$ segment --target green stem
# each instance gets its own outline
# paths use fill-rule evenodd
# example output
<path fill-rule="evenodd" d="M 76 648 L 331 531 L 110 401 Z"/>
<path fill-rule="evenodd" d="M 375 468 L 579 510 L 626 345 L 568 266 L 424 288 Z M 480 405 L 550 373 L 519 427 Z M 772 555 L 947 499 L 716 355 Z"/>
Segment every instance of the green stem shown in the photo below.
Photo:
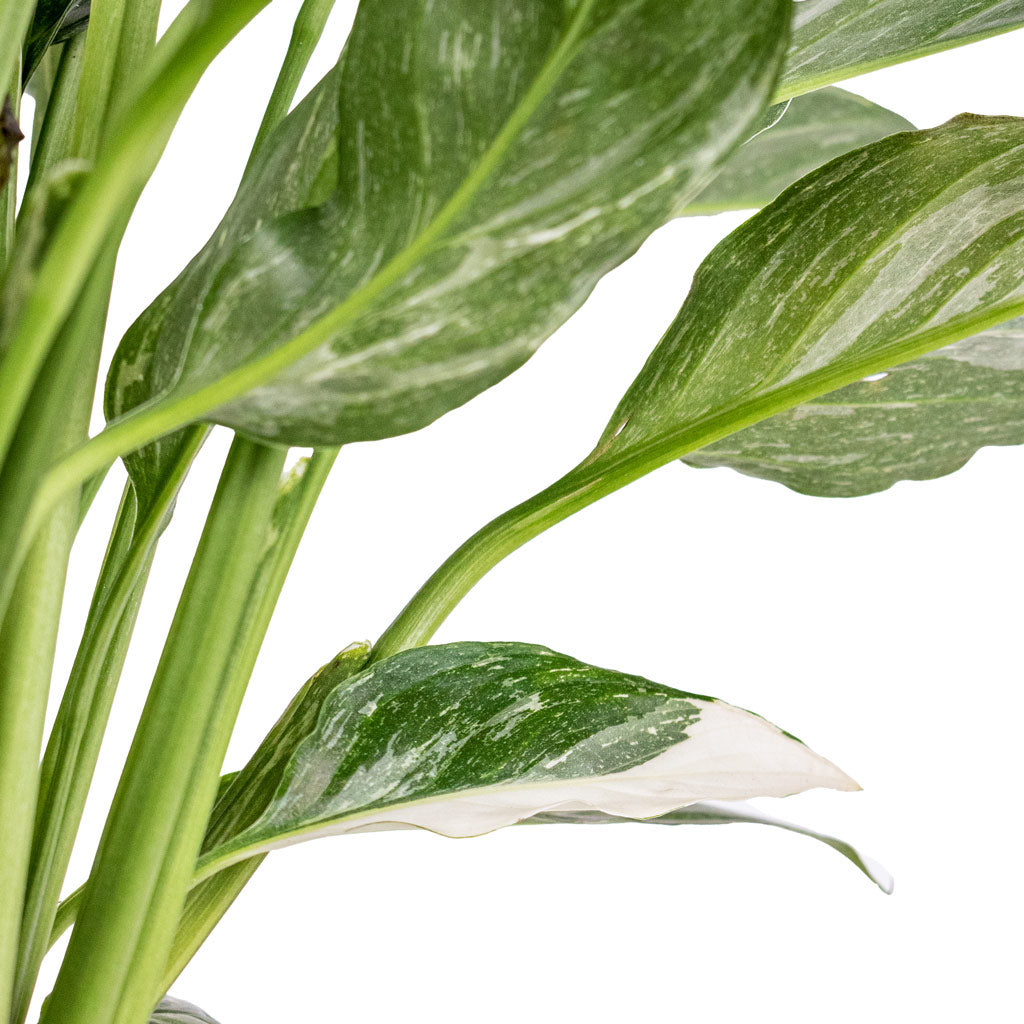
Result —
<path fill-rule="evenodd" d="M 132 5 L 125 0 L 91 0 L 84 55 L 75 121 L 73 152 L 84 159 L 91 159 L 97 151 L 106 126 L 122 29 L 126 8 Z"/>
<path fill-rule="evenodd" d="M 35 5 L 27 0 L 0 0 L 0 82 L 14 81 L 14 75 L 18 74 L 16 91 L 20 94 L 20 69 L 23 43 L 33 17 Z"/>
<path fill-rule="evenodd" d="M 43 1018 L 45 1024 L 111 1024 L 122 1007 L 134 1007 L 156 987 L 184 900 L 218 779 L 215 767 L 211 779 L 196 779 L 195 766 L 217 761 L 216 752 L 205 748 L 210 720 L 228 715 L 223 684 L 232 647 L 223 641 L 233 634 L 260 555 L 285 452 L 235 441 L 229 456 L 106 824 L 74 934 Z M 149 960 L 140 966 L 135 955 L 144 948 Z"/>
<path fill-rule="evenodd" d="M 38 273 L 35 286 L 10 336 L 0 370 L 0 457 L 5 456 L 32 385 L 60 326 L 71 311 L 79 292 L 114 223 L 126 219 L 158 161 L 181 110 L 211 61 L 270 0 L 248 0 L 211 4 L 203 0 L 193 0 L 180 17 L 188 32 L 171 29 L 153 60 L 161 68 L 133 105 L 109 131 L 109 144 L 102 147 L 95 164 L 56 231 Z M 0 563 L 7 564 L 10 551 L 0 551 Z M 169 56 L 165 51 L 168 45 L 175 47 Z"/>
<path fill-rule="evenodd" d="M 270 135 L 287 115 L 310 58 L 321 36 L 336 0 L 305 0 L 296 18 L 288 49 L 259 129 L 249 160 L 249 167 Z"/>
<path fill-rule="evenodd" d="M 134 494 L 129 485 L 119 513 L 80 646 L 46 750 L 21 939 L 21 953 L 15 1003 L 15 1024 L 25 1019 L 39 966 L 48 945 L 61 889 L 100 750 L 101 743 L 157 542 L 168 520 L 174 500 L 206 433 L 202 428 L 193 428 L 184 444 L 183 452 L 156 498 L 136 523 Z"/>
<path fill-rule="evenodd" d="M 18 167 L 19 163 L 17 145 L 11 152 L 6 184 L 0 189 L 0 278 L 10 259 L 14 247 L 17 200 Z M 20 118 L 21 102 L 20 79 L 20 61 L 11 90 L 0 96 L 0 105 L 4 102 L 5 95 L 8 99 L 15 119 Z M 5 145 L 4 141 L 0 139 L 0 145 Z"/>

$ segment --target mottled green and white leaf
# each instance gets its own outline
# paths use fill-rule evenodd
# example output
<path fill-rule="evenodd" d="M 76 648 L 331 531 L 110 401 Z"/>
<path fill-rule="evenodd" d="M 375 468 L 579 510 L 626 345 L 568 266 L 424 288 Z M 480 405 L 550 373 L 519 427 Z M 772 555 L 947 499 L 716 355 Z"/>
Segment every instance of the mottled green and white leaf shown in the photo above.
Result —
<path fill-rule="evenodd" d="M 627 481 L 675 457 L 681 457 L 780 412 L 1024 313 L 1024 120 L 964 115 L 934 130 L 898 134 L 839 158 L 803 179 L 725 239 L 700 267 L 683 308 L 620 404 L 594 454 L 567 477 L 564 487 L 599 486 L 607 492 L 609 480 Z"/>
<path fill-rule="evenodd" d="M 392 4 L 363 0 L 342 68 L 339 190 L 319 208 L 268 221 L 224 263 L 187 336 L 167 348 L 162 337 L 144 342 L 174 364 L 164 378 L 167 402 L 265 439 L 303 445 L 378 438 L 419 428 L 511 373 L 581 304 L 601 276 L 634 252 L 644 239 L 697 194 L 731 150 L 746 138 L 769 98 L 781 62 L 790 11 L 784 0 L 737 0 L 719 5 L 692 0 L 563 0 Z M 115 416 L 135 405 L 118 399 L 109 404 Z"/>
<path fill-rule="evenodd" d="M 1024 0 L 802 0 L 795 4 L 793 34 L 778 95 L 786 98 L 864 73 L 1016 29 L 1024 25 Z"/>
<path fill-rule="evenodd" d="M 699 467 L 728 466 L 746 474 L 773 480 L 806 494 L 849 497 L 880 491 L 901 480 L 928 480 L 960 469 L 982 446 L 1024 444 L 1024 318 L 1019 318 L 887 371 L 795 407 L 686 457 L 687 464 Z"/>
<path fill-rule="evenodd" d="M 753 824 L 766 825 L 816 839 L 840 853 L 881 889 L 889 895 L 893 890 L 894 884 L 892 877 L 884 867 L 860 852 L 848 842 L 769 815 L 750 804 L 739 802 L 735 803 L 698 803 L 649 818 L 638 819 L 616 816 L 597 811 L 557 811 L 545 812 L 523 821 L 522 825 L 545 824 L 614 824 L 635 823 L 672 826 L 687 825 Z"/>
<path fill-rule="evenodd" d="M 800 742 L 759 717 L 714 699 L 679 691 L 642 678 L 591 666 L 541 647 L 511 643 L 462 643 L 406 651 L 348 678 L 324 700 L 315 727 L 297 747 L 274 798 L 257 821 L 199 860 L 199 879 L 256 854 L 319 836 L 411 825 L 451 836 L 472 836 L 505 826 L 544 811 L 593 809 L 623 816 L 649 817 L 702 800 L 786 795 L 821 786 L 847 790 L 858 788 L 848 776 Z"/>
<path fill-rule="evenodd" d="M 688 215 L 712 214 L 730 210 L 754 209 L 766 206 L 791 184 L 831 159 L 900 131 L 913 130 L 914 126 L 899 115 L 861 97 L 837 88 L 827 88 L 795 99 L 783 107 L 777 120 L 739 148 L 729 159 L 713 182 L 683 212 Z"/>
<path fill-rule="evenodd" d="M 218 1024 L 218 1022 L 198 1007 L 183 1000 L 170 996 L 166 996 L 151 1014 L 149 1024 Z"/>

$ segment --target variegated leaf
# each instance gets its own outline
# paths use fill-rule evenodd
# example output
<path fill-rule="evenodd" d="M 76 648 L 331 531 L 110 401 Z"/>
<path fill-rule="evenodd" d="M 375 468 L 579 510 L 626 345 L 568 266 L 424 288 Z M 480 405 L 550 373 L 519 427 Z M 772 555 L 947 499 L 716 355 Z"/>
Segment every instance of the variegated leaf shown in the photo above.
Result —
<path fill-rule="evenodd" d="M 866 72 L 958 46 L 1024 26 L 1024 0 L 800 0 L 795 4 L 794 31 L 779 92 L 779 98 L 791 97 Z"/>
<path fill-rule="evenodd" d="M 139 397 L 159 392 L 148 378 L 158 372 L 165 402 L 193 418 L 209 418 L 262 438 L 293 444 L 332 444 L 387 436 L 419 428 L 509 374 L 580 305 L 601 276 L 635 251 L 645 237 L 693 198 L 761 114 L 779 72 L 790 15 L 786 0 L 643 0 L 625 5 L 612 0 L 500 0 L 496 3 L 363 0 L 348 44 L 340 81 L 340 173 L 337 197 L 317 208 L 266 222 L 225 262 L 185 331 L 139 336 L 114 365 L 108 407 L 116 417 L 137 403 L 120 389 L 137 385 Z"/>
<path fill-rule="evenodd" d="M 714 699 L 683 692 L 639 677 L 593 667 L 541 647 L 511 643 L 463 643 L 411 650 L 375 664 L 339 685 L 323 702 L 316 725 L 295 750 L 273 799 L 255 823 L 200 858 L 199 880 L 259 853 L 319 836 L 410 825 L 452 836 L 471 836 L 496 829 L 544 811 L 594 809 L 622 816 L 650 817 L 704 799 L 741 799 L 755 795 L 781 796 L 820 786 L 846 790 L 858 788 L 848 776 L 797 740 L 757 716 Z"/>
<path fill-rule="evenodd" d="M 166 996 L 155 1009 L 150 1017 L 149 1024 L 219 1024 L 214 1019 L 199 1008 L 190 1003 L 171 996 Z"/>
<path fill-rule="evenodd" d="M 729 210 L 752 209 L 766 206 L 795 181 L 832 159 L 894 133 L 913 129 L 913 125 L 900 116 L 857 95 L 835 88 L 827 88 L 795 99 L 783 107 L 778 119 L 741 146 L 729 159 L 713 182 L 683 212 L 688 215 L 713 214 Z"/>
<path fill-rule="evenodd" d="M 555 811 L 545 812 L 523 821 L 522 825 L 545 824 L 611 824 L 634 823 L 675 826 L 682 825 L 757 824 L 771 826 L 815 839 L 834 849 L 847 859 L 884 892 L 891 895 L 894 885 L 892 877 L 882 866 L 843 840 L 767 815 L 751 804 L 739 803 L 698 803 L 653 817 L 640 819 L 617 816 L 597 811 Z"/>
<path fill-rule="evenodd" d="M 753 476 L 774 480 L 806 494 L 849 497 L 883 490 L 900 480 L 927 480 L 950 473 L 963 466 L 980 447 L 1024 444 L 1024 318 L 1018 318 L 915 360 L 800 405 L 686 457 L 687 464 L 700 467 L 727 466 Z"/>

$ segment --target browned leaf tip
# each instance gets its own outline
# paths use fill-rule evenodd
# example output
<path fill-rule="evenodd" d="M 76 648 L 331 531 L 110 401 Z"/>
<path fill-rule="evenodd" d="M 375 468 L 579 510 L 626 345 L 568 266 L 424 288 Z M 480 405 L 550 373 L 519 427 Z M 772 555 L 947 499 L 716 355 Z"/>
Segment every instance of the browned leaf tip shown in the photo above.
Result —
<path fill-rule="evenodd" d="M 17 146 L 25 137 L 20 128 L 10 97 L 6 96 L 4 100 L 0 114 L 0 192 L 7 184 L 9 179 L 14 156 Z"/>

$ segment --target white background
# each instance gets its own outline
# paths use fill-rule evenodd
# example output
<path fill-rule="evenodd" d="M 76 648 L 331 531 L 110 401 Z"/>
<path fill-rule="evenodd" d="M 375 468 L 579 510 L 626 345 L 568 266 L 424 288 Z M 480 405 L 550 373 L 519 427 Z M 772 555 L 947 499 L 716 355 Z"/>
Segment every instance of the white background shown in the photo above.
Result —
<path fill-rule="evenodd" d="M 273 855 L 174 989 L 228 1024 L 317 1022 L 694 1021 L 1009 1021 L 1019 1010 L 1021 876 L 1018 847 L 1021 707 L 1020 581 L 1024 576 L 1024 452 L 989 448 L 953 477 L 854 500 L 812 499 L 729 472 L 666 467 L 551 530 L 496 568 L 452 616 L 436 639 L 522 639 L 750 707 L 807 740 L 862 782 L 863 794 L 823 793 L 764 803 L 766 809 L 857 842 L 896 874 L 897 892 L 887 899 L 835 853 L 811 841 L 759 827 L 506 830 L 477 840 L 454 841 L 419 832 L 328 839 Z M 514 377 L 420 433 L 343 451 L 299 553 L 238 723 L 227 767 L 239 767 L 306 676 L 350 641 L 375 638 L 430 571 L 475 528 L 556 478 L 589 450 L 614 405 L 676 311 L 699 260 L 742 216 L 672 223 L 601 284 L 585 307 Z M 110 345 L 201 245 L 230 201 L 285 46 L 298 0 L 277 0 L 219 61 L 191 103 L 129 231 L 120 262 L 110 328 Z M 227 447 L 219 433 L 200 459 L 158 555 L 70 881 L 83 879 Z M 867 76 L 850 87 L 927 127 L 963 111 L 1024 115 L 1022 32 Z M 83 530 L 74 558 L 56 679 L 66 676 L 123 476 L 110 478 Z M 334 62 L 356 5 L 340 0 L 304 89 Z"/>

